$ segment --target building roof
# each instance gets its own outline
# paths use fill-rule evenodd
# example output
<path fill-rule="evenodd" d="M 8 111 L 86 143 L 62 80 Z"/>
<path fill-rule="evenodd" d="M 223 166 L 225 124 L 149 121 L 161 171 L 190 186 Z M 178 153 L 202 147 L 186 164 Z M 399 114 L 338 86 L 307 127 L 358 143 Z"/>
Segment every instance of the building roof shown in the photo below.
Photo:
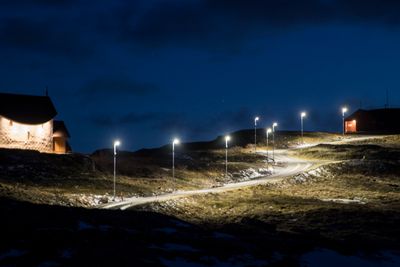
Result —
<path fill-rule="evenodd" d="M 27 124 L 41 124 L 46 122 L 54 118 L 58 114 L 51 100 L 48 96 L 39 96 L 16 94 L 0 93 L 0 115 L 17 122 Z"/>
<path fill-rule="evenodd" d="M 356 120 L 356 128 L 357 132 L 384 133 L 400 133 L 400 108 L 385 108 L 387 109 L 358 110 L 348 117 L 347 116 L 346 121 Z"/>
<path fill-rule="evenodd" d="M 346 118 L 346 122 L 347 121 L 358 119 L 361 117 L 368 119 L 377 119 L 394 120 L 394 121 L 398 120 L 399 117 L 400 119 L 400 108 L 386 108 L 382 109 L 378 109 L 366 110 L 360 109 L 355 112 Z"/>
<path fill-rule="evenodd" d="M 65 121 L 55 120 L 54 119 L 53 126 L 53 133 L 54 135 L 63 136 L 70 138 L 70 135 L 68 131 L 64 122 Z"/>

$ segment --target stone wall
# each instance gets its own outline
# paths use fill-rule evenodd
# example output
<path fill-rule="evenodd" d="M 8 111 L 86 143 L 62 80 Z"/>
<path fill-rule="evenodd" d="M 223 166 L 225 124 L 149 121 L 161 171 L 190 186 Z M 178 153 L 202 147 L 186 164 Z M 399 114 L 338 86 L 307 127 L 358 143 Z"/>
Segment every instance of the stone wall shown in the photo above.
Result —
<path fill-rule="evenodd" d="M 7 148 L 26 149 L 37 150 L 43 152 L 53 152 L 53 120 L 51 120 L 42 124 L 32 125 L 18 123 L 10 120 L 4 117 L 0 116 L 0 147 Z"/>

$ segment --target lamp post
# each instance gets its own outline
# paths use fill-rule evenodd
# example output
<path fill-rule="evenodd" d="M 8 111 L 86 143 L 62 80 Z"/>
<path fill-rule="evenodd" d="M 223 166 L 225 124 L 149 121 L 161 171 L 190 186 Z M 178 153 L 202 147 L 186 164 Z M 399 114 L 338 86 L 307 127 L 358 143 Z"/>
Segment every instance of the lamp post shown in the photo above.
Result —
<path fill-rule="evenodd" d="M 116 167 L 117 151 L 117 146 L 121 145 L 119 140 L 115 140 L 117 141 L 114 141 L 114 164 L 113 181 L 113 200 L 115 200 L 116 194 Z"/>
<path fill-rule="evenodd" d="M 272 131 L 271 128 L 269 128 L 266 130 L 267 144 L 267 165 L 269 161 L 269 146 L 268 148 L 269 144 L 269 135 Z"/>
<path fill-rule="evenodd" d="M 255 116 L 254 123 L 254 127 L 255 133 L 254 137 L 255 147 L 255 151 L 256 153 L 257 138 L 257 122 L 259 119 L 258 115 L 256 118 Z"/>
<path fill-rule="evenodd" d="M 348 110 L 347 107 L 343 107 L 342 110 L 342 127 L 343 137 L 345 134 L 345 114 Z"/>
<path fill-rule="evenodd" d="M 273 158 L 273 162 L 275 162 L 274 156 L 275 146 L 275 127 L 279 126 L 278 125 L 277 121 L 276 123 L 275 121 L 272 126 L 273 142 L 273 154 L 272 152 Z"/>
<path fill-rule="evenodd" d="M 172 143 L 172 166 L 173 178 L 175 178 L 175 145 L 178 145 L 180 143 L 179 139 L 175 138 Z"/>
<path fill-rule="evenodd" d="M 304 131 L 303 126 L 303 120 L 306 116 L 307 115 L 306 112 L 301 112 L 301 117 L 300 115 L 301 119 L 301 135 L 303 145 L 304 143 L 304 138 L 303 134 L 304 136 L 303 131 Z"/>
<path fill-rule="evenodd" d="M 230 136 L 225 136 L 225 175 L 227 179 L 228 176 L 228 143 L 231 139 Z"/>

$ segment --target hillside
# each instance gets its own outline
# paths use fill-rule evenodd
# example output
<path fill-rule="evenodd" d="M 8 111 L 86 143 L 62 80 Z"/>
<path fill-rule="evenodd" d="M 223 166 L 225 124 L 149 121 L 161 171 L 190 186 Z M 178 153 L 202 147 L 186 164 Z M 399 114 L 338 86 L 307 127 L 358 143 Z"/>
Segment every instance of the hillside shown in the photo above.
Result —
<path fill-rule="evenodd" d="M 266 175 L 265 166 L 265 156 L 252 153 L 252 143 L 254 131 L 249 130 L 242 130 L 231 134 L 232 140 L 229 151 L 229 176 L 225 177 L 225 155 L 223 137 L 219 137 L 209 142 L 183 143 L 176 149 L 176 179 L 171 178 L 171 149 L 169 145 L 154 149 L 144 149 L 134 152 L 121 151 L 118 155 L 118 164 L 117 193 L 118 197 L 126 197 L 138 195 L 143 196 L 163 193 L 172 191 L 210 187 L 245 179 L 249 176 Z M 70 205 L 77 206 L 91 206 L 98 203 L 110 201 L 113 188 L 113 158 L 112 151 L 108 149 L 99 150 L 90 155 L 74 154 L 61 155 L 41 153 L 35 151 L 21 150 L 0 149 L 0 196 L 37 203 Z M 298 143 L 299 137 L 297 132 L 277 132 L 277 147 L 284 147 Z M 305 133 L 308 141 L 330 140 L 337 139 L 336 135 L 324 133 Z M 259 145 L 260 149 L 265 149 L 263 140 L 260 130 Z"/>
<path fill-rule="evenodd" d="M 8 215 L 0 222 L 1 241 L 0 245 L 0 265 L 39 265 L 43 263 L 76 266 L 88 262 L 99 266 L 113 264 L 128 266 L 134 263 L 143 266 L 196 266 L 200 265 L 243 266 L 299 266 L 316 261 L 315 256 L 342 262 L 342 266 L 349 266 L 349 258 L 361 266 L 396 266 L 400 260 L 399 228 L 400 220 L 400 167 L 397 137 L 389 136 L 342 143 L 326 144 L 291 150 L 298 158 L 320 160 L 311 170 L 271 183 L 217 193 L 201 194 L 150 203 L 122 211 L 62 207 L 58 205 L 85 205 L 81 202 L 74 202 L 64 194 L 59 194 L 59 199 L 49 202 L 56 194 L 50 193 L 57 187 L 80 192 L 90 189 L 89 183 L 99 192 L 111 182 L 108 164 L 110 156 L 107 150 L 99 151 L 90 157 L 83 155 L 51 155 L 22 151 L 1 151 L 1 170 L 8 170 L 1 177 L 0 213 Z M 126 176 L 122 176 L 129 190 L 139 189 L 133 181 L 159 181 L 166 178 L 153 178 L 154 172 L 140 178 L 134 176 L 140 171 L 128 166 L 134 162 L 144 168 L 164 168 L 163 157 L 169 154 L 165 147 L 151 152 L 122 152 L 120 165 L 125 167 Z M 181 155 L 190 155 L 193 159 L 202 160 L 198 154 L 203 153 L 211 159 L 217 159 L 223 151 L 199 148 L 185 149 L 183 144 L 180 158 L 180 168 L 187 164 L 187 169 L 181 170 L 180 176 L 189 170 L 199 175 L 203 169 L 190 166 L 191 160 Z M 239 164 L 252 164 L 259 159 L 248 147 L 238 147 L 232 150 Z M 35 194 L 35 187 L 43 195 L 40 200 L 28 199 L 26 195 Z M 15 190 L 26 190 L 24 197 L 14 194 Z M 64 181 L 64 177 L 80 186 L 74 187 Z M 27 175 L 18 179 L 17 175 L 25 175 L 24 168 L 34 175 Z M 105 184 L 100 186 L 97 179 L 104 179 Z M 26 161 L 23 166 L 15 168 L 22 160 Z M 5 194 L 5 187 L 13 194 Z M 52 205 L 38 205 L 41 201 Z M 149 192 L 153 190 L 155 186 L 149 186 Z M 59 173 L 57 166 L 62 166 Z"/>
<path fill-rule="evenodd" d="M 355 257 L 360 254 L 376 257 L 383 251 L 400 251 L 399 235 L 400 211 L 400 152 L 398 148 L 398 136 L 388 136 L 377 139 L 373 138 L 352 144 L 325 144 L 293 151 L 297 157 L 327 160 L 328 164 L 323 163 L 310 171 L 290 177 L 277 183 L 271 183 L 220 193 L 201 194 L 138 206 L 130 209 L 155 212 L 170 216 L 173 216 L 190 223 L 204 226 L 208 229 L 230 229 L 229 234 L 236 234 L 238 226 L 260 233 L 260 241 L 269 242 L 271 231 L 282 240 L 284 236 L 296 236 L 295 240 L 301 240 L 301 245 L 306 247 L 311 244 L 323 250 L 327 249 Z M 359 266 L 381 266 L 379 261 L 373 265 L 368 261 Z M 291 253 L 301 253 L 301 249 L 296 247 Z M 382 265 L 387 264 L 386 259 L 382 256 Z M 399 258 L 395 260 L 394 266 L 400 262 Z"/>
<path fill-rule="evenodd" d="M 179 169 L 189 171 L 180 174 L 178 169 L 178 175 L 182 178 L 186 175 L 190 175 L 190 171 L 199 173 L 204 170 L 210 171 L 209 175 L 213 173 L 216 175 L 223 176 L 224 165 L 225 161 L 225 141 L 223 136 L 219 136 L 214 140 L 206 142 L 195 142 L 183 143 L 176 147 L 176 163 Z M 118 153 L 119 171 L 123 175 L 154 178 L 163 177 L 166 175 L 165 170 L 171 168 L 171 155 L 172 157 L 171 145 L 166 145 L 159 148 L 149 149 L 142 149 L 135 152 L 130 152 L 122 151 Z M 264 161 L 265 157 L 261 155 L 252 153 L 254 150 L 254 130 L 243 130 L 230 133 L 231 138 L 229 145 L 229 161 L 233 163 L 231 167 L 236 171 L 243 168 L 240 163 L 259 163 Z M 284 131 L 280 131 L 276 133 L 275 146 L 276 149 L 295 147 L 301 144 L 301 137 L 298 132 Z M 113 153 L 111 149 L 102 149 L 94 152 L 90 157 L 95 161 L 97 169 L 111 173 L 113 169 Z M 308 144 L 336 141 L 342 139 L 341 135 L 319 132 L 304 132 L 304 142 Z M 266 150 L 266 138 L 264 129 L 261 129 L 257 131 L 258 150 Z M 270 137 L 269 144 L 269 149 L 272 150 L 272 137 Z"/>

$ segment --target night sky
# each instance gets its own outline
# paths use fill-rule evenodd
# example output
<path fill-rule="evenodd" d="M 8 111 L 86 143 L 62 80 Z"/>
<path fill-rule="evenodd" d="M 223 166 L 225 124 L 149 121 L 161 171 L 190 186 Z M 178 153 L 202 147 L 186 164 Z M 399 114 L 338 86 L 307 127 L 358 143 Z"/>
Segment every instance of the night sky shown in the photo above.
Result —
<path fill-rule="evenodd" d="M 272 1 L 240 0 L 158 0 L 126 1 L 24 0 L 6 1 L 0 0 L 0 92 L 44 95 L 46 85 L 59 113 L 58 118 L 65 121 L 72 136 L 71 143 L 74 151 L 89 152 L 99 148 L 110 147 L 114 138 L 119 137 L 125 150 L 159 146 L 178 136 L 184 141 L 208 140 L 230 131 L 253 127 L 253 117 L 258 114 L 261 118 L 259 125 L 264 126 L 277 119 L 281 129 L 291 130 L 300 128 L 299 112 L 305 109 L 309 114 L 305 122 L 305 130 L 320 130 L 339 131 L 341 126 L 341 105 L 348 105 L 351 112 L 359 108 L 383 107 L 389 89 L 390 105 L 400 105 L 400 0 L 278 0 Z"/>

